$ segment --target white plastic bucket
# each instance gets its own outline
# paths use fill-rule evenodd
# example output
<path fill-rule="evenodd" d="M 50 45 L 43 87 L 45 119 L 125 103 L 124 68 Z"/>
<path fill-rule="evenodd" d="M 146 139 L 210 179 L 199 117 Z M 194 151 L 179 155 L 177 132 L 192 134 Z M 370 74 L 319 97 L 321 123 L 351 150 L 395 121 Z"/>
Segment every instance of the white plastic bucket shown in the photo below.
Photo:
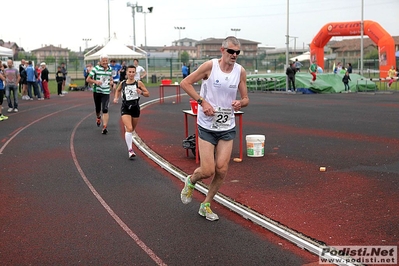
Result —
<path fill-rule="evenodd" d="M 263 135 L 247 135 L 246 138 L 247 152 L 247 156 L 250 157 L 260 157 L 264 156 L 264 148 L 265 136 Z"/>

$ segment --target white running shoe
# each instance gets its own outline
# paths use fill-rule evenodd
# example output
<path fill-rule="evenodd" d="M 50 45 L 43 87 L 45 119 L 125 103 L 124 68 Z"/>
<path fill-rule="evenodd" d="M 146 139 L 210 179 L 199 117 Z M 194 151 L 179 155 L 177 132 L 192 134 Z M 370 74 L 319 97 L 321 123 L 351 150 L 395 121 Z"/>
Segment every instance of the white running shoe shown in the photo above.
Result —
<path fill-rule="evenodd" d="M 136 155 L 134 151 L 132 150 L 134 149 L 130 149 L 128 153 L 129 155 L 129 159 L 134 159 L 132 158 L 136 157 Z"/>
<path fill-rule="evenodd" d="M 12 112 L 13 110 L 13 108 L 8 108 L 7 112 Z"/>
<path fill-rule="evenodd" d="M 192 184 L 190 179 L 191 175 L 188 175 L 185 181 L 185 185 L 181 192 L 181 202 L 182 200 L 183 204 L 187 204 L 191 202 L 192 200 L 192 195 L 195 187 L 196 186 Z"/>
<path fill-rule="evenodd" d="M 207 220 L 212 221 L 218 220 L 219 218 L 217 214 L 213 213 L 210 207 L 210 203 L 201 203 L 199 210 L 199 214 L 207 219 Z"/>

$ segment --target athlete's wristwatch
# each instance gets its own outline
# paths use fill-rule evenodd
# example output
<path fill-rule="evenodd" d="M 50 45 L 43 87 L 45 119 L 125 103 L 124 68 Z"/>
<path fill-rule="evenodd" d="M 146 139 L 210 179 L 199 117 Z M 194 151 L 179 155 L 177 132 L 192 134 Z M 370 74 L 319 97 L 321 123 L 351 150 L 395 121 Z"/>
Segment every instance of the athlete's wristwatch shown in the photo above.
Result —
<path fill-rule="evenodd" d="M 203 101 L 203 99 L 201 96 L 197 101 L 198 105 L 201 105 Z"/>

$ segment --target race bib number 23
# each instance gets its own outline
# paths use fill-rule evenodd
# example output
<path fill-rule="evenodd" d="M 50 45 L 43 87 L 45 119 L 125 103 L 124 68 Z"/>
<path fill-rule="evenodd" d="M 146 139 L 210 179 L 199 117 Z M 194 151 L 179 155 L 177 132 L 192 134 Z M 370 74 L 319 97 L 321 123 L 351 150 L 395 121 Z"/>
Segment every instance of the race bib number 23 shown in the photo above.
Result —
<path fill-rule="evenodd" d="M 230 127 L 231 123 L 232 115 L 232 109 L 230 108 L 220 108 L 219 106 L 215 112 L 213 119 L 212 126 L 212 128 L 219 130 L 226 130 Z"/>

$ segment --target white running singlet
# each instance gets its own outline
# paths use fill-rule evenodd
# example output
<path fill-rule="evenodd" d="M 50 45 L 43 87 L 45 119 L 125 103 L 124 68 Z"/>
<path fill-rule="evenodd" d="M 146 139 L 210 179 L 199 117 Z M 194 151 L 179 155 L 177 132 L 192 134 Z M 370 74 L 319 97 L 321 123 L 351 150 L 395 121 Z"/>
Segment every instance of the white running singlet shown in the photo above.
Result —
<path fill-rule="evenodd" d="M 206 116 L 203 112 L 202 107 L 198 105 L 198 116 L 197 123 L 203 128 L 214 131 L 225 131 L 234 128 L 235 126 L 234 110 L 232 106 L 232 101 L 236 100 L 238 86 L 240 81 L 241 67 L 239 64 L 235 63 L 231 73 L 224 73 L 220 68 L 218 59 L 212 59 L 212 68 L 211 73 L 208 79 L 202 81 L 200 96 L 210 104 L 214 108 L 215 112 L 214 116 Z"/>

